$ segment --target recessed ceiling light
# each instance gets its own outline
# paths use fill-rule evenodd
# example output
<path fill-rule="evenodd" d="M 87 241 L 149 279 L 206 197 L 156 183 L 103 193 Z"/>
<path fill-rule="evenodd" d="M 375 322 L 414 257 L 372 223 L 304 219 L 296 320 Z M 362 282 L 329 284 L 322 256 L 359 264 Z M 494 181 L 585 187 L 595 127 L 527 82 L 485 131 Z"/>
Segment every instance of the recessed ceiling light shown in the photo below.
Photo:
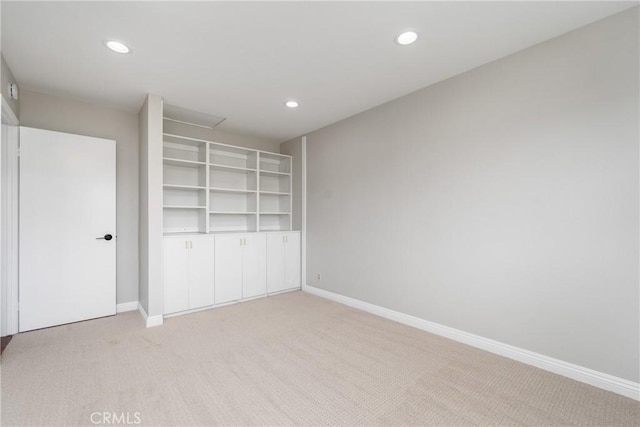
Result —
<path fill-rule="evenodd" d="M 129 53 L 130 51 L 129 47 L 128 47 L 124 44 L 120 42 L 112 40 L 108 41 L 106 41 L 105 44 L 108 48 L 115 52 L 123 54 Z"/>
<path fill-rule="evenodd" d="M 412 31 L 402 32 L 399 36 L 396 37 L 396 43 L 400 45 L 408 45 L 413 43 L 417 40 L 418 36 L 417 32 Z"/>
<path fill-rule="evenodd" d="M 295 100 L 285 101 L 285 106 L 286 106 L 290 108 L 297 108 L 299 106 L 298 102 L 294 101 Z"/>

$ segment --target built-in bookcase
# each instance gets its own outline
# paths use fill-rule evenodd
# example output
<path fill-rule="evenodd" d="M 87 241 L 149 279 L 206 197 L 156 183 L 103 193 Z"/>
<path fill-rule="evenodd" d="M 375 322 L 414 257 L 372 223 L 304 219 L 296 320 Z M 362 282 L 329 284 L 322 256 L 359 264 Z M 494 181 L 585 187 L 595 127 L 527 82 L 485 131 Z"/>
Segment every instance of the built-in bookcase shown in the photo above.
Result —
<path fill-rule="evenodd" d="M 207 165 L 206 160 L 207 144 L 201 141 L 184 141 L 178 138 L 166 136 L 164 140 L 163 150 L 163 228 L 165 233 L 206 233 L 207 209 Z"/>
<path fill-rule="evenodd" d="M 165 234 L 277 231 L 291 231 L 292 185 L 292 160 L 290 156 L 250 149 L 176 135 L 164 134 L 163 157 L 163 195 L 164 217 L 163 228 Z"/>

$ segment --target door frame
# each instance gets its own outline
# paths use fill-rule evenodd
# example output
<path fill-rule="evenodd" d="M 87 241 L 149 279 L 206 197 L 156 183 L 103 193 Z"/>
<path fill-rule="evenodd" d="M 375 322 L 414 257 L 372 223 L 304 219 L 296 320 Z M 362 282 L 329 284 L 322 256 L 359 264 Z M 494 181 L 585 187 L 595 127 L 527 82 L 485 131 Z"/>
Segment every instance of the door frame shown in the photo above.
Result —
<path fill-rule="evenodd" d="M 2 150 L 0 166 L 0 180 L 2 188 L 2 196 L 0 214 L 0 229 L 2 245 L 1 258 L 0 279 L 0 336 L 15 335 L 19 329 L 19 306 L 18 247 L 19 237 L 18 182 L 19 178 L 18 171 L 19 149 L 19 120 L 4 97 L 0 95 L 2 99 L 1 116 L 3 125 L 9 126 L 8 141 L 2 141 Z"/>

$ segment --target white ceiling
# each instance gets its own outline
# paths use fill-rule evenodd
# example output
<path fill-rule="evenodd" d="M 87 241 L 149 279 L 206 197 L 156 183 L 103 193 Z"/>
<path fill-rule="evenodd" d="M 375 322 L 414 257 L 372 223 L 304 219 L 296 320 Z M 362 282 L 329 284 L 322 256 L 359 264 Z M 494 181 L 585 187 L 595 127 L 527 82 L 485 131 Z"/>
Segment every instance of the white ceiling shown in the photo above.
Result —
<path fill-rule="evenodd" d="M 465 71 L 634 6 L 635 2 L 252 2 L 2 2 L 2 52 L 20 84 L 26 88 L 102 102 L 137 112 L 147 92 L 162 95 L 167 103 L 227 118 L 219 128 L 280 140 L 290 139 Z M 393 38 L 405 29 L 417 29 L 421 38 L 412 46 L 397 46 Z M 118 39 L 131 46 L 132 55 L 116 55 L 102 45 L 104 39 Z M 284 107 L 282 102 L 293 97 L 301 103 L 296 111 Z"/>

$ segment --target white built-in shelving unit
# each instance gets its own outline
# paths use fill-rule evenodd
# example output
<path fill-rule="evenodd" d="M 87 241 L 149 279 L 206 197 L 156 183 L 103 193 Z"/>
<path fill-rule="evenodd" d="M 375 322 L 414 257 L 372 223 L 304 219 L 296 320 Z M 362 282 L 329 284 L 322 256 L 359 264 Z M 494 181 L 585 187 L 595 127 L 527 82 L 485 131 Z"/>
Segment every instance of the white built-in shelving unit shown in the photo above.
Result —
<path fill-rule="evenodd" d="M 230 145 L 183 135 L 178 129 L 189 126 L 187 133 L 198 136 L 198 127 L 212 129 L 221 119 L 212 126 L 211 116 L 165 105 L 162 140 L 162 258 L 162 315 L 176 315 L 298 289 L 301 284 L 301 232 L 292 230 L 292 156 Z M 158 174 L 153 174 L 154 186 L 158 186 Z M 154 159 L 159 154 L 154 150 Z M 149 146 L 157 150 L 158 145 Z"/>
<path fill-rule="evenodd" d="M 185 233 L 240 233 L 270 231 L 290 231 L 292 206 L 292 160 L 290 156 L 165 133 L 163 139 L 163 231 L 165 235 Z"/>

